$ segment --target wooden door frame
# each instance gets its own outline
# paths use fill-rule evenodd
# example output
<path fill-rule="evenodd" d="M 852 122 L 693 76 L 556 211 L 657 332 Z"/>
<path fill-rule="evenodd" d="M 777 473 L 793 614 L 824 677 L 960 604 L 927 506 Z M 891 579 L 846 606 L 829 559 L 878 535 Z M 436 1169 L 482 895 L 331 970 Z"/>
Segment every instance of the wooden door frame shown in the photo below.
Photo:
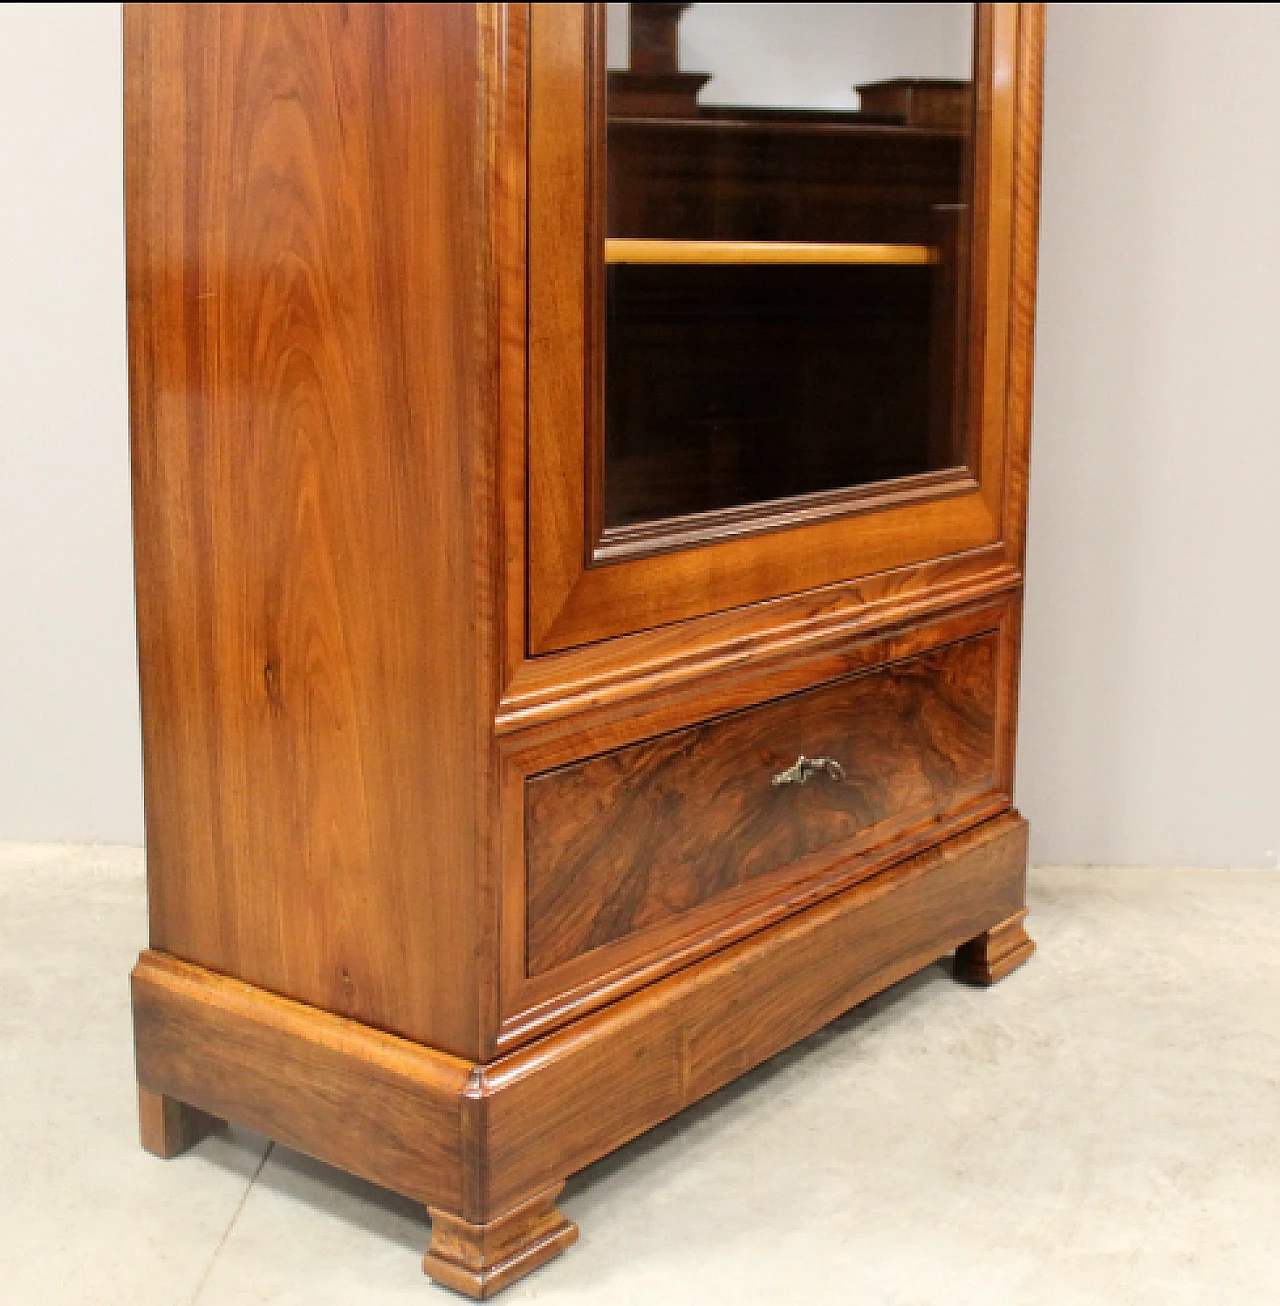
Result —
<path fill-rule="evenodd" d="M 533 485 L 527 454 L 531 412 L 530 354 L 538 352 L 528 322 L 528 144 L 530 7 L 524 2 L 481 5 L 488 53 L 484 61 L 485 153 L 491 163 L 480 199 L 489 235 L 486 258 L 494 289 L 491 310 L 495 391 L 493 499 L 497 557 L 493 632 L 501 664 L 493 721 L 498 736 L 604 704 L 675 689 L 741 660 L 789 656 L 796 651 L 993 595 L 1021 584 L 1033 357 L 1044 6 L 1036 2 L 1003 6 L 1017 25 L 1017 65 L 1002 72 L 1006 95 L 1013 84 L 1015 149 L 1008 186 L 1012 266 L 1007 295 L 1008 327 L 1000 355 L 1003 377 L 1003 498 L 998 507 L 999 530 L 991 543 L 804 590 L 812 566 L 778 587 L 779 596 L 742 604 L 731 574 L 717 574 L 719 610 L 680 621 L 663 612 L 657 625 L 556 651 L 534 636 L 528 505 L 531 495 L 556 486 L 553 475 Z M 704 568 L 708 557 L 733 559 L 730 549 L 695 549 L 685 556 Z M 735 542 L 740 546 L 815 533 L 810 528 Z M 577 567 L 585 571 L 585 536 L 574 533 Z M 582 477 L 581 460 L 565 465 L 565 475 Z"/>
<path fill-rule="evenodd" d="M 534 5 L 528 28 L 526 269 L 527 345 L 527 656 L 537 656 L 1003 543 L 1008 536 L 1005 484 L 1009 437 L 1010 312 L 1016 289 L 1014 242 L 1020 124 L 1029 109 L 1019 68 L 1031 16 L 1019 12 L 1039 6 L 980 5 L 975 226 L 987 228 L 975 242 L 975 357 L 983 382 L 973 388 L 970 417 L 976 476 L 941 488 L 867 498 L 849 515 L 813 521 L 800 514 L 783 529 L 730 538 L 688 549 L 593 566 L 588 531 L 592 465 L 587 422 L 600 419 L 590 384 L 592 315 L 589 311 L 590 261 L 589 174 L 594 35 L 590 5 Z"/>

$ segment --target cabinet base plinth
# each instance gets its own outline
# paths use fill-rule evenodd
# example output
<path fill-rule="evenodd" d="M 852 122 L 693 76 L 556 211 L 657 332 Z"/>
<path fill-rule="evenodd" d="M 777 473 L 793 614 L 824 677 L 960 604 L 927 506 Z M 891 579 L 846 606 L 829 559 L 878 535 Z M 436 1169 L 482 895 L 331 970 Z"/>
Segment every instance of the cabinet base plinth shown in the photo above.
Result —
<path fill-rule="evenodd" d="M 476 1063 L 299 1003 L 157 952 L 143 952 L 132 976 L 134 1020 L 144 1146 L 166 1157 L 189 1146 L 210 1116 L 233 1121 L 425 1204 L 434 1220 L 425 1272 L 452 1289 L 483 1299 L 553 1258 L 577 1238 L 577 1229 L 553 1205 L 565 1178 L 804 1037 L 865 999 L 958 948 L 961 973 L 988 983 L 1026 959 L 1032 947 L 1024 931 L 1026 823 L 1011 811 L 982 823 L 600 1010 L 494 1060 Z"/>

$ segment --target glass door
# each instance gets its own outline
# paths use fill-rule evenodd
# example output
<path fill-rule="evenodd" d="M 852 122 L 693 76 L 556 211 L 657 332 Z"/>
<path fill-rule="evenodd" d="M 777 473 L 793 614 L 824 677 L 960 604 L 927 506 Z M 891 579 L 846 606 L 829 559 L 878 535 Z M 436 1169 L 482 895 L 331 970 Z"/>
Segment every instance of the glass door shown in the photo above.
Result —
<path fill-rule="evenodd" d="M 529 653 L 570 647 L 999 542 L 1017 108 L 1018 6 L 954 4 L 659 4 L 531 5 L 527 163 Z"/>
<path fill-rule="evenodd" d="M 876 485 L 965 467 L 963 335 L 974 127 L 972 4 L 656 4 L 608 5 L 604 209 L 604 444 L 600 543 L 614 556 L 715 535 L 724 527 L 767 529 L 776 501 L 803 499 L 814 513 L 852 511 Z"/>

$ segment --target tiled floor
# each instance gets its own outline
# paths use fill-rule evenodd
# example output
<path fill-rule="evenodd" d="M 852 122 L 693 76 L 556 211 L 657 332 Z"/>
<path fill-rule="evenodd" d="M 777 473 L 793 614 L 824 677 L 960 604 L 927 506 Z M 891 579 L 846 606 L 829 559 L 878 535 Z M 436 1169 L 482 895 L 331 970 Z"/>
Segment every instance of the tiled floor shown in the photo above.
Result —
<path fill-rule="evenodd" d="M 583 1230 L 575 1248 L 505 1294 L 505 1301 L 636 1303 L 852 1302 L 858 1306 L 1058 1306 L 1062 1303 L 1269 1304 L 1280 1302 L 1280 874 L 1261 872 L 1043 870 L 1033 874 L 1030 925 L 1042 948 L 1029 966 L 989 992 L 961 987 L 935 966 L 571 1181 L 562 1206 Z M 146 1306 L 457 1301 L 420 1274 L 428 1224 L 414 1204 L 235 1129 L 166 1165 L 137 1149 L 126 975 L 145 933 L 141 854 L 129 849 L 0 846 L 0 1303 Z"/>

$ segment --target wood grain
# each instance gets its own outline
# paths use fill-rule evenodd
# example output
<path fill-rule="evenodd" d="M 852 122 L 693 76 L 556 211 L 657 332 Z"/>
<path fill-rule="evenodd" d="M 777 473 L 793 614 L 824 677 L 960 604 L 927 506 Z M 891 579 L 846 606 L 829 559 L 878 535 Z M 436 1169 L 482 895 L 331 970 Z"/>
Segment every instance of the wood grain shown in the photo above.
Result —
<path fill-rule="evenodd" d="M 1043 4 L 1020 4 L 1017 75 L 1018 107 L 1012 226 L 1014 273 L 1010 294 L 1009 393 L 1007 423 L 1010 436 L 1004 515 L 1012 562 L 1021 569 L 1025 554 L 1035 323 L 1040 193 L 1040 173 L 1045 13 Z"/>
<path fill-rule="evenodd" d="M 480 1067 L 154 952 L 143 953 L 133 974 L 138 1080 L 148 1091 L 201 1107 L 411 1197 L 452 1219 L 437 1252 L 465 1262 L 468 1250 L 445 1251 L 457 1237 L 474 1252 L 488 1224 L 491 1255 L 512 1243 L 503 1233 L 547 1219 L 555 1190 L 566 1176 L 798 1040 L 845 1010 L 1021 910 L 1025 879 L 1026 822 L 1011 812 L 981 825 L 521 1050 Z"/>
<path fill-rule="evenodd" d="M 499 733 L 657 694 L 745 701 L 738 679 L 841 642 L 850 623 L 863 630 L 1017 584 L 1001 545 L 530 660 L 523 653 L 524 78 L 525 11 L 518 5 L 489 14 L 486 143 L 474 165 L 488 176 L 474 214 L 497 204 L 484 255 L 501 274 L 502 493 L 491 509 L 483 438 L 449 445 L 448 432 L 483 429 L 485 401 L 441 355 L 445 342 L 393 287 L 358 286 L 373 319 L 396 327 L 378 342 L 394 358 L 397 339 L 422 341 L 421 357 L 440 362 L 441 384 L 406 374 L 404 404 L 421 422 L 373 426 L 367 466 L 356 467 L 356 447 L 312 441 L 321 502 L 369 504 L 353 551 L 348 518 L 337 514 L 324 537 L 288 516 L 289 486 L 248 482 L 283 461 L 284 435 L 263 424 L 247 449 L 281 448 L 281 459 L 238 465 L 221 352 L 241 347 L 231 317 L 247 323 L 257 308 L 239 291 L 237 315 L 220 314 L 195 283 L 221 267 L 229 291 L 242 285 L 219 224 L 230 201 L 200 122 L 240 122 L 219 100 L 232 76 L 212 32 L 268 21 L 267 17 L 160 5 L 129 8 L 130 289 L 140 636 L 156 940 L 187 956 L 205 957 L 269 985 L 459 1049 L 489 1047 L 497 1022 L 496 985 L 460 939 L 470 930 L 481 954 L 493 932 L 488 812 L 486 703 L 494 702 L 487 605 L 500 594 L 506 686 L 496 725 Z M 401 148 L 415 168 L 430 169 L 405 141 L 406 117 L 439 125 L 439 167 L 464 151 L 471 125 L 449 124 L 446 95 L 473 106 L 477 90 L 458 69 L 426 107 L 421 94 L 404 94 L 379 131 L 380 149 Z M 1035 113 L 1019 109 L 1019 320 L 1026 353 L 1034 253 Z M 444 287 L 466 258 L 429 258 L 425 231 L 403 237 L 401 253 L 433 271 L 427 283 Z M 262 634 L 275 626 L 301 650 L 308 618 L 322 624 L 337 613 L 342 623 L 279 666 Z M 1023 17 L 1019 94 L 1037 104 L 1034 14 Z M 405 40 L 428 40 L 415 25 L 470 21 L 441 7 L 405 15 L 392 6 L 384 21 L 410 23 Z M 369 219 L 418 227 L 391 200 L 400 186 L 363 200 Z M 378 480 L 397 456 L 408 460 L 403 490 Z M 282 62 L 320 58 L 303 41 L 277 47 Z M 444 511 L 454 488 L 472 504 L 459 523 Z M 1005 506 L 1020 528 L 1026 479 Z M 373 884 L 354 897 L 343 889 L 373 867 Z M 422 596 L 460 621 L 426 618 Z M 282 612 L 273 597 L 320 594 Z M 317 199 L 313 228 L 335 245 Z M 476 296 L 459 280 L 462 321 Z M 447 349 L 456 362 L 469 334 L 460 330 Z M 1017 395 L 1025 437 L 1025 357 Z M 412 788 L 416 770 L 434 777 L 422 796 Z M 381 21 L 377 5 L 358 13 L 356 25 Z M 501 573 L 487 540 L 501 531 Z M 469 239 L 441 218 L 450 243 Z M 374 377 L 362 393 L 394 391 Z M 435 531 L 460 532 L 443 550 Z M 477 643 L 464 649 L 460 630 L 475 631 Z M 324 604 L 330 579 L 340 598 Z"/>
<path fill-rule="evenodd" d="M 775 921 L 1001 811 L 1011 804 L 1013 734 L 1009 687 L 1016 674 L 1018 620 L 1015 594 L 872 633 L 855 626 L 824 647 L 746 658 L 699 682 L 677 684 L 667 692 L 605 703 L 503 739 L 500 752 L 503 833 L 501 985 L 502 1021 L 495 1046 L 503 1052 L 627 993 Z M 679 731 L 689 724 L 760 708 L 763 703 L 937 650 L 994 631 L 998 632 L 995 683 L 993 778 L 960 795 L 947 813 L 926 811 L 883 823 L 874 846 L 836 842 L 705 902 L 531 977 L 526 960 L 526 786 L 528 779 Z"/>
<path fill-rule="evenodd" d="M 456 1211 L 463 1210 L 463 1095 L 471 1064 L 153 952 L 143 952 L 131 977 L 138 1081 L 144 1089 L 247 1127 L 417 1200 Z"/>
<path fill-rule="evenodd" d="M 480 132 L 482 39 L 473 5 L 127 5 L 126 10 L 128 276 L 135 544 L 152 942 L 159 948 L 291 996 L 457 1051 L 480 1048 L 477 963 L 482 939 L 487 740 L 496 681 L 486 640 L 468 644 L 463 632 L 485 630 L 493 594 L 491 475 L 484 464 L 495 399 L 485 387 L 490 306 L 484 282 L 487 176 Z"/>
<path fill-rule="evenodd" d="M 524 579 L 531 561 L 519 517 L 506 516 L 504 682 L 497 724 L 500 734 L 610 700 L 636 699 L 746 664 L 754 651 L 802 646 L 809 637 L 821 642 L 848 621 L 867 627 L 910 611 L 944 608 L 965 594 L 992 593 L 1019 583 L 1024 534 L 1039 141 L 1039 84 L 1043 5 L 977 5 L 977 97 L 980 123 L 974 197 L 975 223 L 972 322 L 967 365 L 985 384 L 971 385 L 968 424 L 977 442 L 977 468 L 993 485 L 1007 431 L 1009 477 L 993 518 L 1001 525 L 993 544 L 926 560 L 893 565 L 855 580 L 830 582 L 805 572 L 804 581 L 820 587 L 792 592 L 782 583 L 776 597 L 670 624 L 656 623 L 601 641 L 530 657 L 525 632 Z M 502 502 L 518 506 L 525 502 L 525 443 L 537 436 L 526 425 L 523 397 L 528 390 L 530 422 L 563 397 L 582 393 L 581 377 L 560 391 L 529 386 L 525 342 L 532 358 L 553 359 L 564 313 L 546 319 L 551 334 L 527 334 L 523 191 L 528 130 L 525 98 L 513 94 L 500 132 L 505 204 L 502 272 L 504 388 Z M 707 549 L 692 549 L 685 560 L 724 595 L 736 593 L 754 560 L 715 553 L 719 561 L 708 571 Z M 991 142 L 1016 132 L 1017 166 L 1002 192 L 992 195 Z M 1017 305 L 1014 333 L 997 323 L 987 332 L 987 301 L 1011 294 Z M 1015 211 L 1016 266 L 1002 272 L 998 250 L 1009 243 L 1010 203 Z M 784 537 L 803 520 L 786 517 L 772 524 Z M 997 79 L 1007 93 L 993 108 L 990 88 Z M 560 529 L 544 516 L 552 536 Z"/>
<path fill-rule="evenodd" d="M 539 633 L 554 619 L 555 595 L 571 591 L 585 564 L 586 442 L 584 437 L 588 335 L 586 232 L 593 227 L 588 210 L 588 136 L 584 130 L 590 56 L 597 35 L 584 4 L 546 3 L 530 8 L 529 43 L 526 305 L 528 454 L 523 473 L 527 476 L 527 565 L 532 583 L 526 597 L 527 654 L 543 646 Z M 561 431 L 563 437 L 540 440 L 533 433 Z M 566 236 L 571 233 L 571 252 L 565 256 Z"/>
<path fill-rule="evenodd" d="M 905 826 L 941 819 L 995 787 L 995 723 L 997 636 L 992 632 L 867 673 L 536 776 L 526 783 L 526 962 L 529 975 L 537 975 L 584 953 L 677 916 L 825 848 L 848 856 L 891 839 Z M 771 779 L 801 756 L 835 759 L 843 776 L 821 775 L 802 785 L 776 785 Z"/>
<path fill-rule="evenodd" d="M 1006 807 L 1012 779 L 1031 355 L 1042 18 L 1038 5 L 981 7 L 972 330 L 974 480 L 946 503 L 890 502 L 849 521 L 778 520 L 776 531 L 593 568 L 574 487 L 594 472 L 583 444 L 587 348 L 597 336 L 580 247 L 603 238 L 584 143 L 586 105 L 600 119 L 603 96 L 589 50 L 599 33 L 577 5 L 535 7 L 520 5 L 160 5 L 127 5 L 128 290 L 136 547 L 153 944 L 133 976 L 142 1141 L 172 1157 L 217 1118 L 232 1119 L 428 1204 L 436 1225 L 427 1270 L 469 1292 L 492 1293 L 573 1239 L 553 1200 L 563 1177 L 956 945 L 961 975 L 992 981 L 1030 954 L 1022 920 L 1026 828 Z M 593 856 L 563 862 L 574 833 L 546 842 L 547 922 L 533 978 L 525 961 L 525 781 L 627 752 L 628 766 L 679 736 L 644 796 L 601 785 L 640 822 L 661 815 L 663 774 L 695 762 L 704 723 L 903 674 L 882 664 L 958 656 L 966 642 L 991 649 L 982 675 L 924 678 L 930 692 L 845 706 L 872 730 L 856 811 L 806 787 L 795 819 L 770 822 L 735 860 L 688 857 L 663 889 L 639 855 L 614 869 L 603 943 L 572 893 L 592 891 Z M 900 837 L 862 853 L 841 832 L 884 809 L 912 813 Z M 697 812 L 703 849 L 722 831 L 721 807 Z M 554 426 L 558 464 L 525 455 Z M 644 832 L 629 823 L 604 848 L 637 850 Z M 734 795 L 730 746 L 708 774 Z M 681 772 L 677 807 L 701 792 L 699 774 Z M 618 886 L 629 866 L 643 870 L 635 906 Z M 585 809 L 575 828 L 599 836 L 603 815 Z M 776 868 L 750 859 L 777 838 Z M 847 848 L 815 876 L 809 859 Z M 542 585 L 564 563 L 562 597 Z M 819 725 L 858 732 L 815 708 Z M 576 208 L 554 199 L 582 182 Z"/>
<path fill-rule="evenodd" d="M 581 250 L 604 245 L 585 115 L 604 121 L 598 14 L 575 5 L 126 5 L 126 124 L 132 449 L 152 942 L 133 975 L 140 1125 L 146 1146 L 172 1156 L 214 1118 L 234 1120 L 428 1204 L 436 1227 L 427 1269 L 469 1291 L 493 1291 L 572 1239 L 553 1198 L 565 1176 L 958 944 L 962 973 L 992 977 L 1030 952 L 1023 925 L 1025 824 L 1006 809 L 1012 789 L 1038 175 L 1041 6 L 979 6 L 972 332 L 966 342 L 974 479 L 946 502 L 886 501 L 853 519 L 779 521 L 775 531 L 594 567 L 577 494 L 593 471 L 582 441 L 599 319 L 579 307 L 591 284 Z M 525 782 L 752 711 L 989 639 L 991 693 L 908 694 L 883 724 L 914 741 L 901 837 L 847 857 L 841 837 L 802 853 L 854 815 L 806 787 L 798 820 L 778 822 L 779 867 L 746 877 L 726 859 L 708 876 L 695 856 L 667 902 L 655 883 L 612 923 L 637 927 L 581 952 L 593 926 L 569 919 L 570 957 L 531 977 L 526 962 Z M 937 813 L 924 790 L 943 796 L 980 756 L 992 759 L 969 804 Z M 871 817 L 894 765 L 857 777 Z"/>
<path fill-rule="evenodd" d="M 941 559 L 911 570 L 885 573 L 702 618 L 697 622 L 661 627 L 613 640 L 523 661 L 513 656 L 495 720 L 495 731 L 500 738 L 534 726 L 571 719 L 601 708 L 688 692 L 710 693 L 710 686 L 728 684 L 757 668 L 805 664 L 810 656 L 871 631 L 891 631 L 933 612 L 940 615 L 1020 589 L 1020 572 L 1000 562 L 1002 551 L 998 546 L 970 555 Z"/>
<path fill-rule="evenodd" d="M 483 1078 L 486 1171 L 483 1202 L 500 1209 L 547 1186 L 549 1176 L 570 1174 L 748 1070 L 871 995 L 936 959 L 1024 905 L 1027 826 L 1017 814 L 1005 814 L 845 892 L 486 1067 Z"/>

